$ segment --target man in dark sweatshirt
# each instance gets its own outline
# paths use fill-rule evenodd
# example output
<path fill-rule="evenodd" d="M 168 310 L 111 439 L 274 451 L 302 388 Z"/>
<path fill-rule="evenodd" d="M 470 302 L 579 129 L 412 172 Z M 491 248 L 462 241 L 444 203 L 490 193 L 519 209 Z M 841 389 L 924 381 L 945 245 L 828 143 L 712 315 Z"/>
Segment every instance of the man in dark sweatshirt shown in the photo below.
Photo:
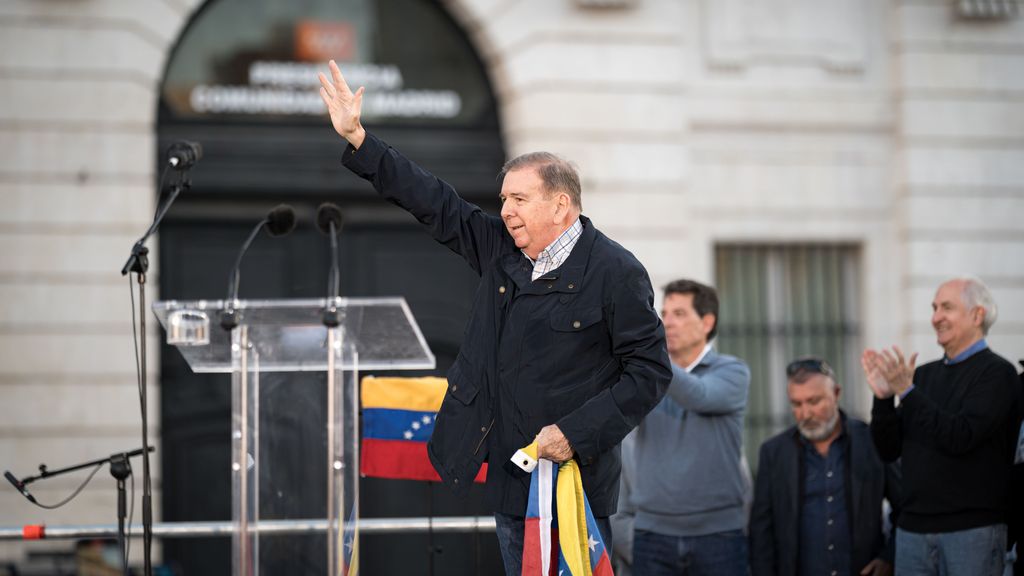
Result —
<path fill-rule="evenodd" d="M 996 318 L 996 305 L 987 287 L 977 278 L 957 278 L 940 285 L 933 302 L 932 324 L 945 357 L 915 369 L 916 353 L 906 359 L 898 347 L 885 351 L 865 350 L 861 361 L 875 397 L 872 413 L 871 432 L 880 456 L 887 462 L 902 458 L 903 484 L 902 512 L 897 523 L 895 571 L 902 575 L 951 574 L 1000 575 L 1004 567 L 1012 460 L 1020 421 L 1020 390 L 1013 364 L 988 349 L 985 337 Z"/>

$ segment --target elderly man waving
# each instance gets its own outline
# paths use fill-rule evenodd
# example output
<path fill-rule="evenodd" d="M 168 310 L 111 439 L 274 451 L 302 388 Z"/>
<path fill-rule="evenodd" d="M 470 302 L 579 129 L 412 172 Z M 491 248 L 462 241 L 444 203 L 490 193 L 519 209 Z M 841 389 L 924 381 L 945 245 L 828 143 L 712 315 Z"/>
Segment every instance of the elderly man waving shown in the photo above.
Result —
<path fill-rule="evenodd" d="M 560 462 L 573 457 L 579 461 L 583 485 L 606 545 L 612 544 L 608 518 L 616 509 L 620 468 L 618 444 L 661 399 L 671 378 L 663 327 L 653 307 L 653 291 L 646 270 L 633 255 L 598 231 L 582 211 L 580 178 L 571 164 L 552 154 L 539 151 L 510 160 L 502 170 L 501 217 L 491 215 L 460 198 L 452 187 L 419 167 L 364 129 L 360 120 L 363 88 L 353 94 L 333 60 L 330 80 L 321 74 L 321 93 L 336 131 L 348 142 L 342 161 L 348 168 L 371 183 L 379 194 L 413 214 L 435 239 L 463 257 L 481 279 L 462 347 L 448 374 L 449 386 L 427 451 L 443 482 L 464 494 L 484 460 L 489 462 L 485 491 L 496 516 L 499 543 L 507 573 L 519 575 L 530 477 L 508 461 L 519 448 L 538 440 L 538 457 Z"/>

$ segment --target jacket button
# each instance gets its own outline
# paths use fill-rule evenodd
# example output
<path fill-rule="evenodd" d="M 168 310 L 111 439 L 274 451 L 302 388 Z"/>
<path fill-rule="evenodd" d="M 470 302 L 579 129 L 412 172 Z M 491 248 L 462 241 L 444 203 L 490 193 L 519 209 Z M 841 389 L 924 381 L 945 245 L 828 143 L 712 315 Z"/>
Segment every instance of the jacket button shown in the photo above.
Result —
<path fill-rule="evenodd" d="M 457 390 L 457 385 L 453 384 L 452 387 L 452 392 L 458 391 Z"/>
<path fill-rule="evenodd" d="M 459 479 L 458 478 L 454 478 L 453 482 L 454 484 L 458 484 L 459 483 Z"/>
<path fill-rule="evenodd" d="M 549 289 L 553 288 L 553 284 L 549 284 L 551 283 L 547 284 L 547 288 Z"/>
<path fill-rule="evenodd" d="M 567 287 L 568 289 L 572 289 L 574 288 L 574 284 L 573 283 L 569 283 Z"/>
<path fill-rule="evenodd" d="M 500 286 L 498 289 L 499 293 L 504 294 L 506 291 L 506 287 L 504 286 Z"/>
<path fill-rule="evenodd" d="M 577 320 L 573 322 L 573 328 L 577 328 L 576 329 L 580 328 L 581 324 L 580 321 Z"/>
<path fill-rule="evenodd" d="M 480 431 L 482 432 L 486 432 L 487 430 L 487 428 L 485 427 L 481 427 Z"/>

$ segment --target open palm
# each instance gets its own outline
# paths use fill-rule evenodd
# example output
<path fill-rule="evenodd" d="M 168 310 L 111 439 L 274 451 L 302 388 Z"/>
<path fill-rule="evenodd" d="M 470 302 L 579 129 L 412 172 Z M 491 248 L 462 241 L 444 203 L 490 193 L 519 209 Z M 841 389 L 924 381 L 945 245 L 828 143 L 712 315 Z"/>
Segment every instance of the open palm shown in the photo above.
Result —
<path fill-rule="evenodd" d="M 893 392 L 889 383 L 882 373 L 880 365 L 881 355 L 875 350 L 870 349 L 865 350 L 861 358 L 862 367 L 869 385 L 876 397 L 880 399 L 885 399 L 893 396 Z"/>
<path fill-rule="evenodd" d="M 365 89 L 361 87 L 353 94 L 335 61 L 331 60 L 329 64 L 332 80 L 330 80 L 322 73 L 318 74 L 321 85 L 320 94 L 328 110 L 333 126 L 337 133 L 347 140 L 357 148 L 362 142 L 365 133 L 360 122 L 362 98 Z"/>

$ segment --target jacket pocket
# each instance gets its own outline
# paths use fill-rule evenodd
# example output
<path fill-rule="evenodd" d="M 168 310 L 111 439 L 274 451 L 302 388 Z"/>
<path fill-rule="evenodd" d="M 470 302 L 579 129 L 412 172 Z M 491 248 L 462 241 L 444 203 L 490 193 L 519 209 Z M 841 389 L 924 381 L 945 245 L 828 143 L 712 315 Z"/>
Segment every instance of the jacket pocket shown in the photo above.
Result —
<path fill-rule="evenodd" d="M 588 328 L 600 322 L 602 318 L 602 308 L 598 306 L 555 312 L 550 317 L 550 323 L 551 329 L 557 332 L 579 332 Z"/>
<path fill-rule="evenodd" d="M 448 394 L 453 398 L 462 404 L 467 406 L 471 404 L 479 391 L 479 383 L 481 375 L 466 361 L 464 357 L 460 354 L 448 372 Z"/>
<path fill-rule="evenodd" d="M 449 386 L 439 411 L 428 447 L 428 455 L 444 483 L 453 488 L 457 494 L 465 494 L 488 453 L 486 439 L 493 424 L 484 376 L 460 355 L 448 372 Z"/>

